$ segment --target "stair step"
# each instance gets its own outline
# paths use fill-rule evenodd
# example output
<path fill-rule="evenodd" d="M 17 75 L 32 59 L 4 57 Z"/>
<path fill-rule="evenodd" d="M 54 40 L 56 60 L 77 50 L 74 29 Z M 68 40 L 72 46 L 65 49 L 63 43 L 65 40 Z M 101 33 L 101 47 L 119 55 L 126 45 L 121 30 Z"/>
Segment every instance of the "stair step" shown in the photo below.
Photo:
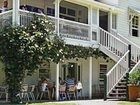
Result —
<path fill-rule="evenodd" d="M 117 85 L 117 86 L 114 87 L 117 88 L 126 88 L 126 86 L 122 85 L 121 86 Z"/>
<path fill-rule="evenodd" d="M 113 91 L 120 91 L 118 92 L 126 91 L 126 89 L 113 89 Z"/>
<path fill-rule="evenodd" d="M 110 95 L 126 95 L 126 92 L 118 93 L 112 93 L 114 92 L 110 93 Z"/>
<path fill-rule="evenodd" d="M 118 84 L 126 84 L 126 81 L 121 82 L 123 81 L 119 82 Z"/>
<path fill-rule="evenodd" d="M 111 99 L 126 99 L 126 96 L 109 96 L 106 98 Z"/>

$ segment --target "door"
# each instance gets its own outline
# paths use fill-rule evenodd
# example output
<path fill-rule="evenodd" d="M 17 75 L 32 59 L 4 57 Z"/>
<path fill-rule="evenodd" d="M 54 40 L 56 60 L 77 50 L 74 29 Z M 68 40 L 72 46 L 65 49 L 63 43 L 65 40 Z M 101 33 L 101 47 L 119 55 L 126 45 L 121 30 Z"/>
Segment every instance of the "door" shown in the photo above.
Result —
<path fill-rule="evenodd" d="M 64 64 L 62 65 L 62 69 L 60 71 L 60 76 L 63 80 L 67 80 L 66 79 L 68 75 L 72 78 L 73 78 L 77 81 L 81 81 L 81 68 L 80 64 L 71 62 L 66 63 L 68 64 Z"/>
<path fill-rule="evenodd" d="M 99 13 L 99 26 L 105 30 L 108 31 L 109 27 L 108 26 L 108 12 L 105 12 L 100 10 Z"/>

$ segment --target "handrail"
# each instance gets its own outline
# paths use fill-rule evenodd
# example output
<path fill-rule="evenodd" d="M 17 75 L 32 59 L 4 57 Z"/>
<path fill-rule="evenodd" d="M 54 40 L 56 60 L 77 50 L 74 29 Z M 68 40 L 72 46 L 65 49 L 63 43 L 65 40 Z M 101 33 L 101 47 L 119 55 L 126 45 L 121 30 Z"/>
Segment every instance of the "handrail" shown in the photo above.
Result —
<path fill-rule="evenodd" d="M 88 24 L 86 24 L 74 21 L 68 20 L 61 18 L 59 18 L 59 20 L 60 20 L 73 23 L 76 24 L 82 25 L 85 26 L 91 26 Z M 28 13 L 30 14 L 42 16 L 46 16 L 46 15 L 41 13 L 31 12 L 32 11 L 21 10 L 21 9 L 18 11 Z M 56 19 L 58 18 L 51 16 L 47 16 L 48 17 Z"/>
<path fill-rule="evenodd" d="M 107 31 L 103 29 L 100 27 L 98 28 L 102 30 L 113 37 L 119 41 L 127 46 L 129 45 L 127 44 L 121 40 L 117 37 L 113 35 Z"/>
<path fill-rule="evenodd" d="M 35 15 L 46 16 L 45 14 L 33 12 L 25 10 L 21 10 L 20 8 L 19 12 L 22 12 L 31 14 Z"/>
<path fill-rule="evenodd" d="M 136 63 L 138 63 L 138 62 L 140 59 L 140 47 L 138 45 L 126 38 L 122 35 L 117 32 L 116 32 L 113 30 L 110 31 L 114 34 L 113 35 L 117 37 L 126 43 L 131 45 L 131 60 Z"/>
<path fill-rule="evenodd" d="M 123 57 L 119 59 L 119 60 L 113 67 L 106 75 L 108 76 L 115 68 L 116 66 L 117 68 L 117 65 L 124 59 L 122 58 L 126 58 L 124 57 L 131 51 L 128 50 L 123 56 Z"/>
<path fill-rule="evenodd" d="M 80 25 L 87 26 L 89 27 L 91 25 L 87 24 L 86 24 L 74 21 L 64 19 L 60 18 L 59 19 L 59 20 L 68 22 Z"/>
<path fill-rule="evenodd" d="M 10 10 L 0 13 L 0 15 L 2 15 L 12 12 L 14 10 Z"/>
<path fill-rule="evenodd" d="M 135 70 L 140 63 L 140 59 L 138 62 L 132 69 L 129 73 L 130 74 L 135 71 Z"/>
<path fill-rule="evenodd" d="M 122 60 L 123 61 L 124 60 L 125 62 L 125 57 L 128 57 L 127 54 L 128 55 L 130 51 L 129 50 L 123 55 L 124 56 L 120 58 L 120 59 L 113 67 L 106 75 L 107 84 L 105 85 L 107 86 L 106 89 L 106 94 L 108 97 L 109 93 L 113 90 L 111 89 L 115 89 L 114 88 L 124 76 L 128 71 L 130 69 L 127 67 L 120 66 L 122 65 L 120 64 Z M 128 58 L 126 60 L 126 62 L 128 62 Z"/>
<path fill-rule="evenodd" d="M 140 47 L 136 44 L 125 37 L 121 35 L 117 32 L 115 32 L 114 30 L 110 30 L 116 33 L 118 37 L 119 36 L 123 38 L 131 44 L 139 48 L 140 50 Z"/>

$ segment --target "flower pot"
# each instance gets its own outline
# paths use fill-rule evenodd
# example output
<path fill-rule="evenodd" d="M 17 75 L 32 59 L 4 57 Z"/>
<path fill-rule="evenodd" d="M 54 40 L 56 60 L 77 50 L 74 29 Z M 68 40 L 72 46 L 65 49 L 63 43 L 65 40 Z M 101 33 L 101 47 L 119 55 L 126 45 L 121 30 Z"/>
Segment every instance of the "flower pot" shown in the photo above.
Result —
<path fill-rule="evenodd" d="M 140 89 L 139 90 L 140 87 L 138 86 L 133 85 L 129 85 L 128 87 L 129 97 L 129 101 L 136 101 L 137 97 L 138 99 L 138 93 L 140 92 L 138 92 Z"/>

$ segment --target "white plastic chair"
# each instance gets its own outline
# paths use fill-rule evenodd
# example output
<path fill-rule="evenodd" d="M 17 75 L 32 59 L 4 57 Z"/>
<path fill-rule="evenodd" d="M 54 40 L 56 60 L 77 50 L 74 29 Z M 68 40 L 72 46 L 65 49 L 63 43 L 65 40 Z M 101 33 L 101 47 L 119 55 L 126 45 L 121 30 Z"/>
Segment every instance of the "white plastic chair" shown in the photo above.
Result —
<path fill-rule="evenodd" d="M 0 97 L 1 99 L 4 94 L 5 96 L 5 101 L 8 102 L 8 86 L 0 86 Z"/>

